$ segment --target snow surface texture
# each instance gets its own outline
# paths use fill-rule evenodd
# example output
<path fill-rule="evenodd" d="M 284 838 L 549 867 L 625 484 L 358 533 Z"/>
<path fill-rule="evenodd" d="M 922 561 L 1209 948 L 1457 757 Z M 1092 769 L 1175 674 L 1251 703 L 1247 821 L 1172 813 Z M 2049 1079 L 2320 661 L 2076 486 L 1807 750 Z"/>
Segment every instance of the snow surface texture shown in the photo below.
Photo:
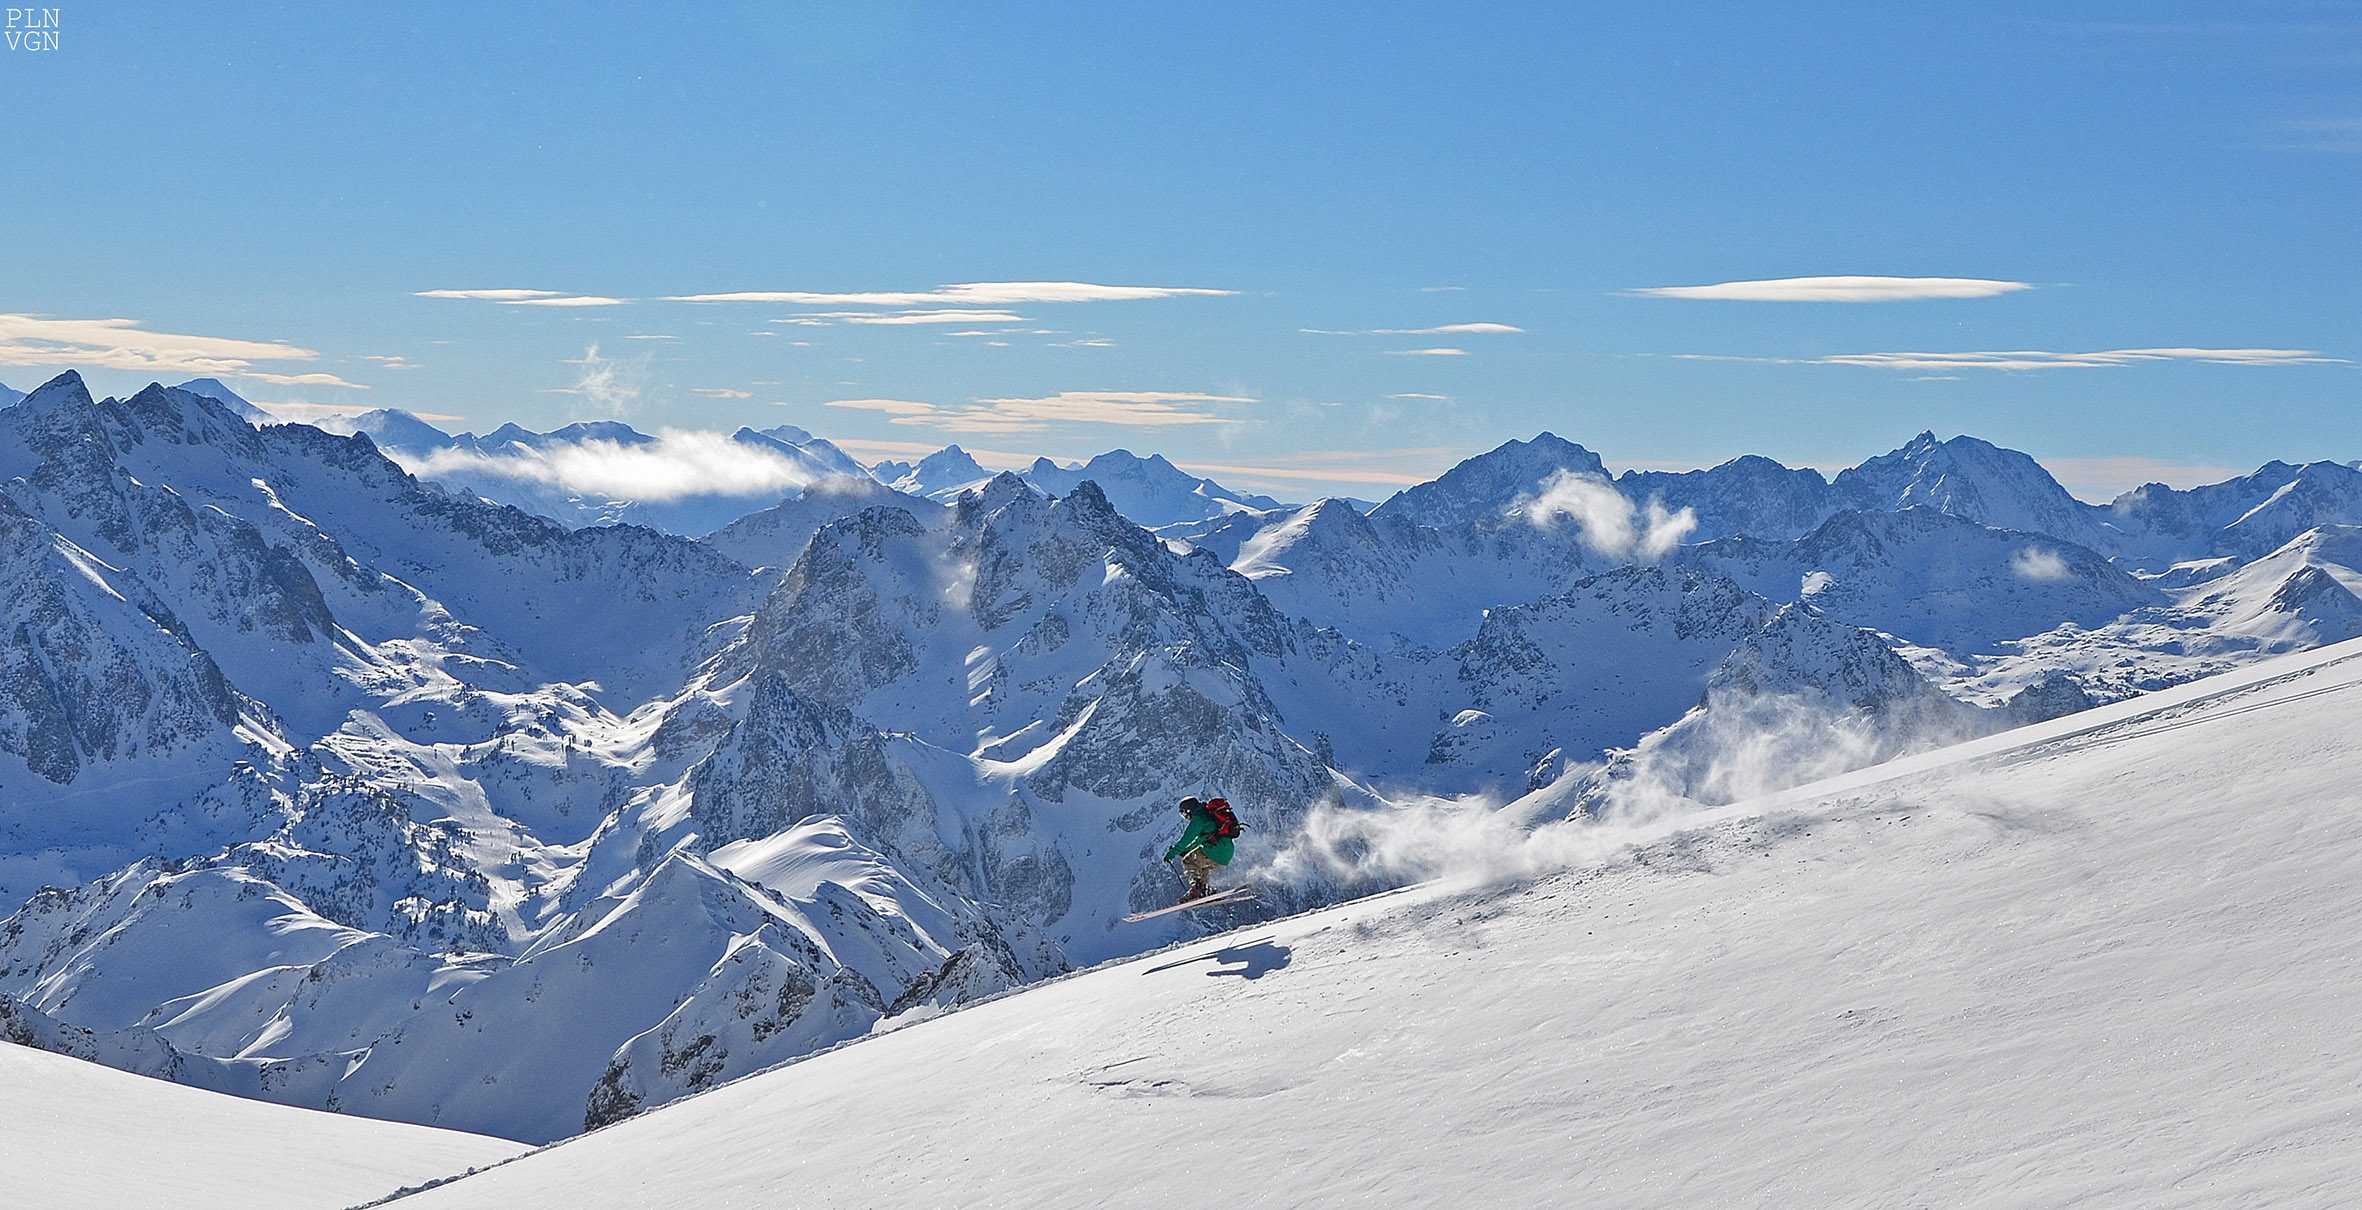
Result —
<path fill-rule="evenodd" d="M 0 1041 L 0 1137 L 5 1139 L 5 1162 L 0 1162 L 0 1205 L 37 1210 L 122 1210 L 127 1207 L 175 1207 L 184 1210 L 315 1210 L 364 1202 L 387 1191 L 497 1162 L 524 1149 L 523 1145 L 477 1135 L 293 1109 L 179 1086 Z"/>
<path fill-rule="evenodd" d="M 1235 932 L 1090 972 L 788 1066 L 395 1203 L 406 1208 L 809 1206 L 1493 1205 L 2342 1205 L 2362 1134 L 2362 1060 L 2349 1043 L 2362 969 L 2362 833 L 2348 808 L 2361 773 L 2362 644 L 2348 644 L 1716 811 L 1607 834 L 1548 838 L 1565 870 L 1489 888 L 1465 876 Z"/>

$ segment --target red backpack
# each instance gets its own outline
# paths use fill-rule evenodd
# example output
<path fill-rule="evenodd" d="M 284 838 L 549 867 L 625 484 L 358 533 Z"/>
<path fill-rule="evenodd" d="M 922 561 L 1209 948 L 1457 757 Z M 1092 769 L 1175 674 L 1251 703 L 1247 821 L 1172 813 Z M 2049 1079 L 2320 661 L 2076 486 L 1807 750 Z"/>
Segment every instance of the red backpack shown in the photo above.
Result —
<path fill-rule="evenodd" d="M 1202 804 L 1207 813 L 1214 818 L 1216 826 L 1208 839 L 1209 843 L 1234 838 L 1240 835 L 1244 829 L 1231 806 L 1225 798 L 1215 797 Z"/>

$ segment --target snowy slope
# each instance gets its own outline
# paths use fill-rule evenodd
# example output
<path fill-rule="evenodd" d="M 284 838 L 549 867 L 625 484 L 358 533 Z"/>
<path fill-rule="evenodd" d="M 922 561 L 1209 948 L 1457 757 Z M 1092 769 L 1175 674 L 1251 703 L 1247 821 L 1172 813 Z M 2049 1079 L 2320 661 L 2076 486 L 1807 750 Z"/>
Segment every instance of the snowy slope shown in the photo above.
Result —
<path fill-rule="evenodd" d="M 396 1203 L 406 1207 L 699 1207 L 722 1204 L 1055 1206 L 1250 1205 L 2334 1205 L 2346 1199 L 2362 1134 L 2362 1062 L 2350 1044 L 2353 1001 L 2362 991 L 2362 833 L 2342 810 L 2362 769 L 2351 726 L 2362 691 L 2362 645 L 2350 644 L 1689 819 L 1609 832 L 1571 828 L 1459 851 L 1502 872 L 1568 866 L 1489 890 L 1457 878 L 1235 933 L 1112 966 L 810 1059 Z"/>
<path fill-rule="evenodd" d="M 901 474 L 885 481 L 897 491 L 929 498 L 948 503 L 967 491 L 980 488 L 993 477 L 956 443 L 931 454 L 905 469 L 899 464 L 892 464 Z"/>
<path fill-rule="evenodd" d="M 1061 465 L 1040 457 L 1021 475 L 1029 483 L 1054 496 L 1064 496 L 1085 480 L 1097 483 L 1120 514 L 1146 528 L 1229 516 L 1240 512 L 1267 512 L 1284 506 L 1272 497 L 1234 491 L 1212 480 L 1188 474 L 1157 453 L 1144 457 L 1119 449 L 1092 457 L 1087 463 Z"/>
<path fill-rule="evenodd" d="M 57 1210 L 110 1210 L 139 1206 L 169 1206 L 197 1210 L 315 1210 L 367 1201 L 394 1189 L 494 1162 L 522 1150 L 522 1145 L 487 1137 L 283 1107 L 180 1086 L 0 1041 L 0 1137 L 7 1139 L 7 1162 L 0 1164 L 0 1205 Z"/>
<path fill-rule="evenodd" d="M 0 408 L 10 407 L 19 402 L 25 397 L 26 393 L 9 387 L 4 383 L 0 383 Z"/>
<path fill-rule="evenodd" d="M 922 520 L 938 519 L 944 508 L 931 500 L 901 493 L 864 475 L 821 479 L 799 495 L 743 517 L 703 537 L 700 541 L 750 568 L 767 568 L 781 572 L 792 566 L 815 533 L 828 524 L 880 505 L 898 507 Z"/>

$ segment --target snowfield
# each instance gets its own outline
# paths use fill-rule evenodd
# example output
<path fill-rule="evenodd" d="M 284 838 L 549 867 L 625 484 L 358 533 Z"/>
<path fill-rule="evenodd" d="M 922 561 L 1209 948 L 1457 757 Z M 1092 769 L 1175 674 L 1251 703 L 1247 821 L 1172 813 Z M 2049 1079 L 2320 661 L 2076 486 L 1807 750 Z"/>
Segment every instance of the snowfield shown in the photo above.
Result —
<path fill-rule="evenodd" d="M 497 1161 L 525 1149 L 524 1145 L 490 1137 L 297 1109 L 190 1088 L 0 1041 L 0 1155 L 0 1205 L 42 1210 L 112 1210 L 146 1207 L 318 1210 L 379 1197 L 387 1190 Z"/>
<path fill-rule="evenodd" d="M 402 1207 L 1015 1206 L 1171 1205 L 2176 1206 L 2350 1204 L 2362 1182 L 2362 1052 L 2353 1030 L 2362 1002 L 2362 640 L 2331 647 L 1619 836 L 1557 828 L 1484 857 L 1503 870 L 1547 860 L 1564 868 L 1504 885 L 1454 877 L 1107 966 L 766 1072 L 399 1202 Z"/>

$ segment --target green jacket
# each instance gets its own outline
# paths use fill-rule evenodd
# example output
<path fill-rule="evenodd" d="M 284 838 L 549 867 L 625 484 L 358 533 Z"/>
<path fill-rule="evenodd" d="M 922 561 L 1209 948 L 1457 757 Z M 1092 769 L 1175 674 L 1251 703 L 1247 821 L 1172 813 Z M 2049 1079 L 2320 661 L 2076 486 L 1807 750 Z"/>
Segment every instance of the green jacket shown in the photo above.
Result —
<path fill-rule="evenodd" d="M 1182 834 L 1165 852 L 1164 860 L 1170 862 L 1192 851 L 1201 851 L 1218 865 L 1227 865 L 1234 857 L 1234 844 L 1231 838 L 1207 840 L 1218 826 L 1213 813 L 1201 809 L 1192 811 Z"/>

